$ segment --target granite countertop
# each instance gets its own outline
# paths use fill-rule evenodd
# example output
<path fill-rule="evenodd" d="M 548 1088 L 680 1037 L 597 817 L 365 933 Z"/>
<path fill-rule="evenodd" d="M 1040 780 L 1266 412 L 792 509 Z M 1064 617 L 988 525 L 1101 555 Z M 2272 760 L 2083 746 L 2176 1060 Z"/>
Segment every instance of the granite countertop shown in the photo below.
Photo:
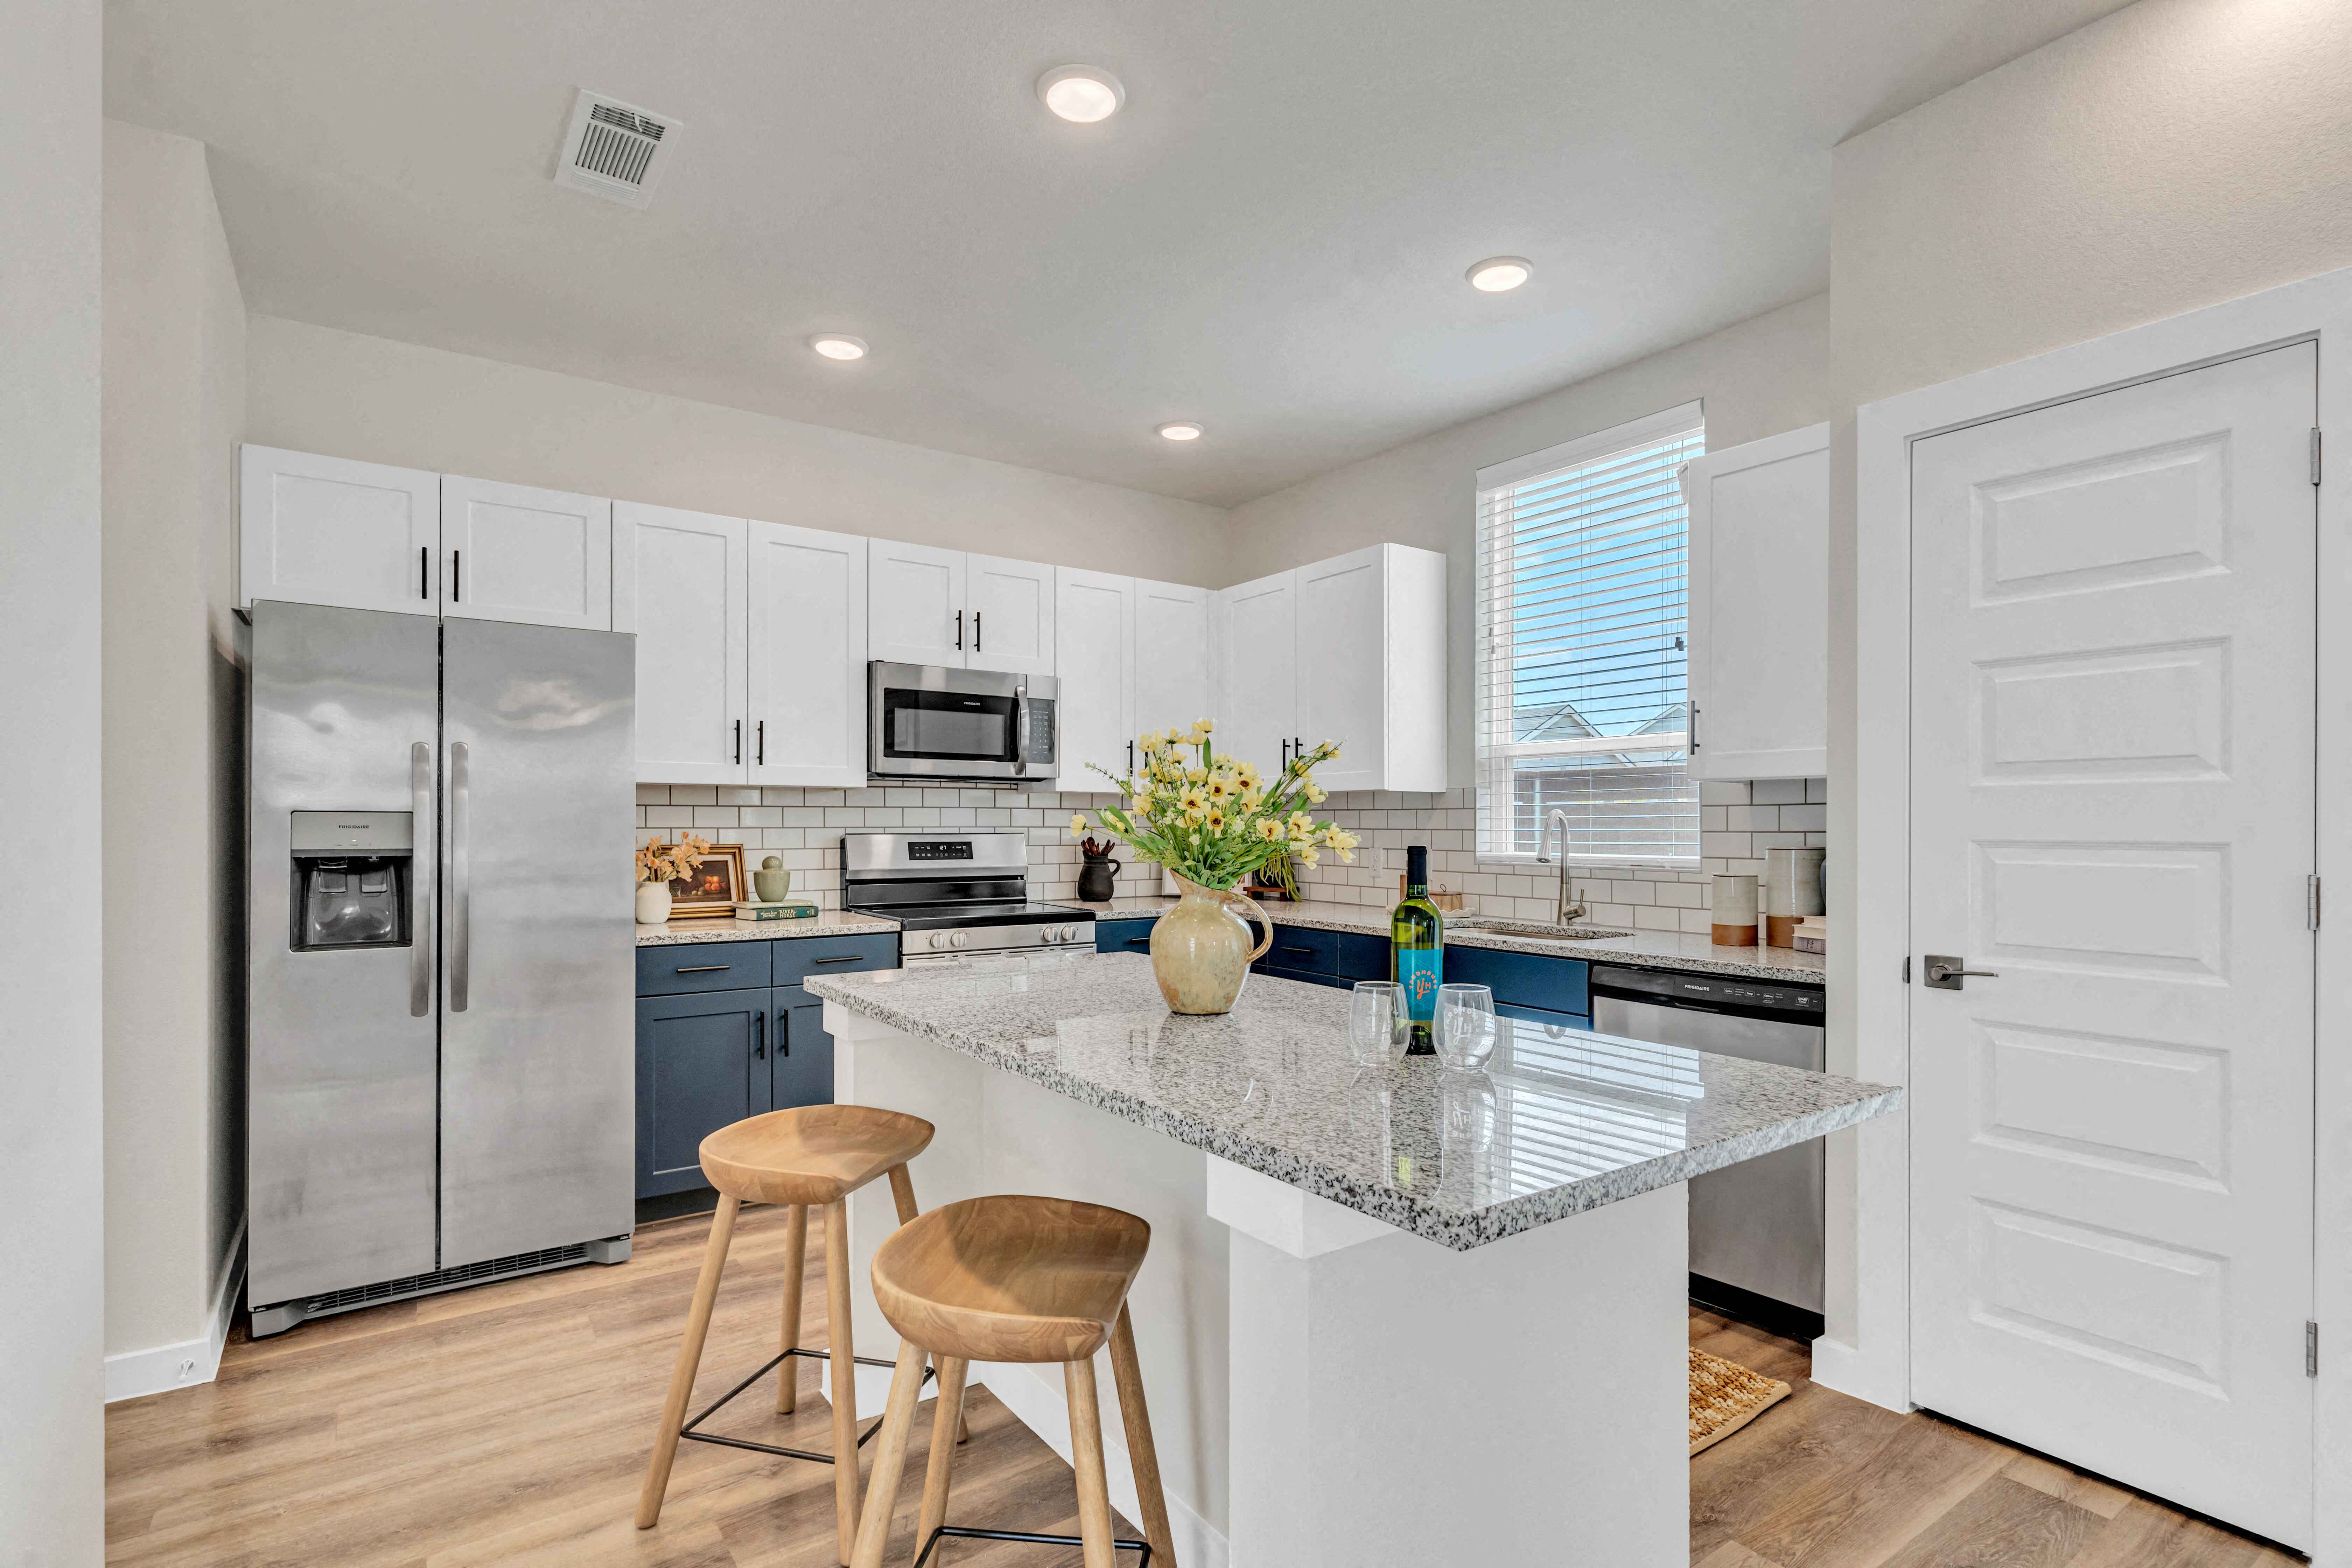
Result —
<path fill-rule="evenodd" d="M 1717 946 L 1704 935 L 1641 931 L 1587 940 L 1547 940 L 1455 925 L 1455 921 L 1475 922 L 1481 916 L 1447 915 L 1444 939 L 1447 943 L 1653 968 L 1662 968 L 1804 984 L 1822 984 L 1825 975 L 1825 956 L 1780 948 Z M 1366 906 L 1311 901 L 1294 903 L 1274 900 L 1259 904 L 1276 924 L 1387 937 L 1389 933 L 1388 911 Z M 1093 910 L 1101 920 L 1154 918 L 1177 902 L 1172 897 L 1150 897 L 1073 905 Z"/>
<path fill-rule="evenodd" d="M 638 947 L 831 936 L 895 933 L 900 929 L 895 921 L 837 910 L 824 910 L 812 919 L 765 921 L 730 918 L 674 921 L 663 926 L 637 927 L 636 943 Z"/>
<path fill-rule="evenodd" d="M 1462 1251 L 1821 1135 L 1895 1110 L 1901 1089 L 1697 1051 L 1501 1019 L 1496 1053 L 1483 1072 L 1452 1073 L 1429 1058 L 1369 1069 L 1353 1062 L 1345 1039 L 1350 993 L 1254 974 L 1232 1014 L 1210 1018 L 1171 1016 L 1139 953 L 1009 962 L 1003 969 L 916 969 L 811 977 L 808 991 L 839 1005 L 1431 1240 Z"/>

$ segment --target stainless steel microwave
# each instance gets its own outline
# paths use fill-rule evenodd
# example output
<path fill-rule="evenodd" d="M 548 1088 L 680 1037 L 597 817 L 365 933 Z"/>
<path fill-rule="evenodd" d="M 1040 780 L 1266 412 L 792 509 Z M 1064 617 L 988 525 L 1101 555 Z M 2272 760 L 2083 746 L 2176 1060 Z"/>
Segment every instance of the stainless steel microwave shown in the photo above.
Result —
<path fill-rule="evenodd" d="M 1058 680 L 1053 677 L 874 661 L 869 664 L 868 775 L 877 780 L 946 780 L 999 784 L 1050 784 L 1058 774 Z"/>

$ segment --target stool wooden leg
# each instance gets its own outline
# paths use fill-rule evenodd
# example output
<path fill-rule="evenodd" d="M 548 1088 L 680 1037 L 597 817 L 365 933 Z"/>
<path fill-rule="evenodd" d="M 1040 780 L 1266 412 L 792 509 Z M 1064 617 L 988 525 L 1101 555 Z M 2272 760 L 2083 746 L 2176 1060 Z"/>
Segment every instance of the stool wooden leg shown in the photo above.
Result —
<path fill-rule="evenodd" d="M 1153 1563 L 1177 1568 L 1176 1560 L 1129 1314 L 1123 1303 L 1109 1343 L 1115 1380 L 1147 1540 L 1151 1546 Z"/>
<path fill-rule="evenodd" d="M 919 1554 L 933 1531 L 943 1523 L 948 1502 L 955 1444 L 953 1434 L 959 1429 L 969 1362 L 957 1358 L 939 1358 L 934 1362 L 937 1369 L 937 1401 L 920 1515 L 914 1550 Z"/>
<path fill-rule="evenodd" d="M 1093 1363 L 1090 1359 L 1065 1363 L 1066 1384 L 1071 1426 L 1084 1568 L 1116 1568 L 1111 1510 L 1107 1491 L 1107 1471 L 1102 1444 L 1099 1406 Z"/>
<path fill-rule="evenodd" d="M 907 1166 L 902 1163 L 891 1168 L 887 1173 L 900 1226 L 918 1218 L 920 1212 L 913 1192 L 910 1174 Z M 960 1412 L 955 1435 L 957 1444 L 969 1441 L 969 1430 Z"/>
<path fill-rule="evenodd" d="M 880 1568 L 903 1472 L 908 1437 L 922 1389 L 925 1352 L 911 1341 L 902 1339 L 884 1420 L 878 1437 L 875 1468 L 866 1493 L 864 1517 L 856 1537 L 854 1555 L 844 1556 L 852 1568 Z"/>
<path fill-rule="evenodd" d="M 637 1529 L 650 1529 L 658 1520 L 696 1376 L 740 1205 L 738 1197 L 722 1196 L 714 1215 L 708 1244 L 643 1488 L 635 1519 Z"/>
<path fill-rule="evenodd" d="M 786 1354 L 779 1368 L 776 1410 L 781 1413 L 793 1413 L 797 1405 L 798 1359 L 788 1353 L 799 1345 L 802 1325 L 808 1212 L 805 1205 L 790 1205 L 787 1237 L 787 1258 L 782 1290 L 780 1349 Z"/>
<path fill-rule="evenodd" d="M 848 1564 L 856 1545 L 859 1500 L 856 1373 L 851 1321 L 852 1301 L 845 1203 L 838 1202 L 824 1206 L 824 1237 L 828 1302 L 828 1335 L 831 1359 L 834 1464 L 839 1559 Z"/>

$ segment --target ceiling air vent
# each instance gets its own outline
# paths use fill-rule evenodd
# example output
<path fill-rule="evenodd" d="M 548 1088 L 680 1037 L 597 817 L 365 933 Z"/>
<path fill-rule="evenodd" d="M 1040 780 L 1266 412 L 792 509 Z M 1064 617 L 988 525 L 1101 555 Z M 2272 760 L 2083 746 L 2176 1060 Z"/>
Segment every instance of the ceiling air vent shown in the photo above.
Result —
<path fill-rule="evenodd" d="M 646 207 L 658 177 L 673 156 L 683 124 L 674 118 L 643 110 L 581 89 L 554 178 L 561 184 L 635 208 Z"/>

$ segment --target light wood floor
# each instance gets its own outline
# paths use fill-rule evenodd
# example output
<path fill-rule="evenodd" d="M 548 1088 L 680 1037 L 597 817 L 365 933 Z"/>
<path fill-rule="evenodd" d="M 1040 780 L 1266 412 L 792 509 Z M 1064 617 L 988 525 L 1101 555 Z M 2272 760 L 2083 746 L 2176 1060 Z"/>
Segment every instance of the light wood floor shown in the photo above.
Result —
<path fill-rule="evenodd" d="M 698 1444 L 681 1452 L 660 1527 L 639 1533 L 630 1515 L 708 1224 L 697 1216 L 639 1228 L 634 1261 L 614 1268 L 590 1267 L 323 1320 L 259 1344 L 233 1337 L 216 1383 L 109 1408 L 109 1563 L 258 1567 L 660 1564 L 667 1568 L 824 1568 L 835 1561 L 828 1468 Z M 2251 1568 L 2298 1560 L 1942 1421 L 1878 1410 L 1807 1383 L 1804 1348 L 1694 1310 L 1692 1342 L 1794 1384 L 1794 1395 L 1693 1462 L 1692 1560 L 1701 1568 Z M 951 1519 L 1015 1530 L 1076 1531 L 1069 1469 L 982 1390 L 972 1394 Z M 743 1215 L 697 1395 L 698 1407 L 772 1353 L 782 1213 L 753 1208 Z M 712 1424 L 716 1431 L 822 1450 L 830 1446 L 814 1363 L 803 1360 L 801 1411 L 779 1417 L 753 1390 Z M 963 1542 L 946 1549 L 955 1568 L 1080 1568 L 1076 1550 Z M 908 1487 L 888 1561 L 909 1562 L 919 1486 Z M 824 1342 L 821 1248 L 807 1267 L 809 1343 Z M 920 1477 L 929 1419 L 914 1434 L 908 1471 Z"/>

